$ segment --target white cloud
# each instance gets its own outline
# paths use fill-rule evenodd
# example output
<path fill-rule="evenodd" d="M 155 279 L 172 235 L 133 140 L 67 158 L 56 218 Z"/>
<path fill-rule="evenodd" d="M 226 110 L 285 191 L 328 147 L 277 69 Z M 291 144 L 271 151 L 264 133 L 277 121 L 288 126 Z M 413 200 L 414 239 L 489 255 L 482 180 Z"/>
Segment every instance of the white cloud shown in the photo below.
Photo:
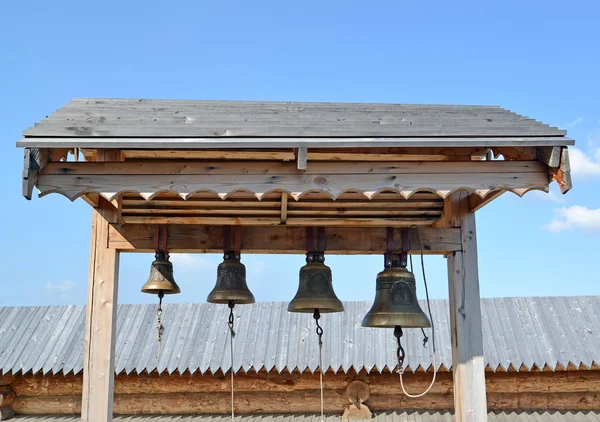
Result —
<path fill-rule="evenodd" d="M 564 126 L 571 127 L 578 125 L 584 122 L 584 118 L 580 116 L 581 117 L 578 117 L 574 120 L 572 122 L 566 123 L 565 122 Z"/>
<path fill-rule="evenodd" d="M 596 148 L 593 154 L 589 155 L 577 148 L 569 148 L 569 155 L 572 173 L 575 175 L 586 177 L 595 176 L 600 176 L 600 148 Z"/>
<path fill-rule="evenodd" d="M 548 192 L 548 193 L 537 190 L 532 192 L 536 198 L 556 203 L 562 203 L 566 202 L 564 196 L 553 191 Z"/>
<path fill-rule="evenodd" d="M 50 296 L 57 296 L 63 298 L 68 298 L 70 293 L 78 286 L 74 281 L 70 280 L 65 280 L 61 282 L 56 282 L 46 281 L 44 285 L 44 289 L 45 295 Z"/>
<path fill-rule="evenodd" d="M 569 207 L 564 207 L 553 210 L 557 216 L 557 217 L 547 224 L 543 226 L 544 229 L 556 233 L 564 230 L 573 229 L 580 230 L 588 234 L 593 234 L 600 233 L 600 209 L 589 209 L 583 206 L 573 206 Z"/>
<path fill-rule="evenodd" d="M 211 269 L 217 266 L 212 262 L 199 255 L 195 254 L 181 253 L 176 253 L 174 254 L 170 254 L 170 259 L 173 264 L 175 268 L 179 268 L 183 270 L 200 270 Z"/>

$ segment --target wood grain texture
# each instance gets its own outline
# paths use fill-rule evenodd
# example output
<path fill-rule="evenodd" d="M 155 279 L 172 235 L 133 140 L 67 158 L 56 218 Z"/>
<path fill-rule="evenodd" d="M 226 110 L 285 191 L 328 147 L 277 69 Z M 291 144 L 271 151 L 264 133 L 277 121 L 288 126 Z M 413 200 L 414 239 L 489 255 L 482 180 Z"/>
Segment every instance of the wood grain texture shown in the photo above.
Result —
<path fill-rule="evenodd" d="M 547 191 L 549 182 L 547 172 L 540 163 L 485 162 L 396 163 L 392 169 L 379 166 L 360 167 L 365 163 L 356 163 L 356 170 L 352 167 L 320 173 L 312 173 L 312 167 L 305 173 L 288 173 L 283 170 L 280 174 L 270 173 L 262 167 L 245 171 L 241 169 L 235 174 L 233 169 L 224 170 L 221 174 L 214 174 L 210 168 L 208 174 L 193 174 L 203 169 L 189 170 L 190 174 L 133 174 L 127 163 L 115 164 L 116 169 L 106 174 L 101 166 L 96 173 L 86 174 L 81 173 L 88 163 L 74 163 L 69 165 L 67 171 L 55 166 L 37 178 L 41 196 L 51 193 L 60 193 L 72 200 L 86 193 L 98 193 L 108 200 L 113 200 L 125 192 L 134 192 L 149 200 L 160 193 L 173 192 L 185 199 L 197 192 L 214 192 L 223 199 L 236 192 L 244 191 L 253 193 L 259 200 L 271 192 L 288 192 L 296 201 L 309 192 L 322 192 L 334 199 L 349 191 L 359 191 L 368 199 L 374 198 L 379 192 L 386 191 L 396 192 L 407 198 L 420 191 L 432 192 L 443 198 L 455 191 L 465 189 L 483 198 L 492 190 L 508 190 L 520 196 L 532 189 Z M 378 169 L 365 175 L 364 168 Z"/>
<path fill-rule="evenodd" d="M 80 411 L 82 415 L 82 421 L 111 421 L 113 412 L 117 302 L 118 290 L 119 252 L 108 245 L 109 225 L 118 222 L 118 211 L 113 204 L 101 197 L 98 207 L 93 212 L 89 276 L 84 349 L 83 384 Z M 97 151 L 97 160 L 106 161 L 114 161 L 119 159 L 120 151 Z"/>
<path fill-rule="evenodd" d="M 22 176 L 22 194 L 27 200 L 31 200 L 33 190 L 37 183 L 39 173 L 48 162 L 49 155 L 47 150 L 36 148 L 25 148 L 24 153 L 24 160 Z"/>
<path fill-rule="evenodd" d="M 448 215 L 453 226 L 460 227 L 462 250 L 448 255 L 448 269 L 449 299 L 454 387 L 454 404 L 456 421 L 467 422 L 487 421 L 487 414 L 485 380 L 485 364 L 484 360 L 479 285 L 475 214 L 469 211 L 468 196 L 462 192 L 449 198 Z"/>
<path fill-rule="evenodd" d="M 304 254 L 306 246 L 305 228 L 284 226 L 268 227 L 258 227 L 250 226 L 243 229 L 242 253 L 273 253 Z M 386 230 L 381 227 L 364 228 L 350 227 L 333 227 L 326 230 L 327 251 L 336 254 L 383 254 L 386 250 Z M 169 228 L 169 251 L 174 252 L 201 252 L 218 253 L 222 252 L 221 228 L 216 226 L 182 225 L 174 225 Z M 109 226 L 108 247 L 127 252 L 150 252 L 154 250 L 153 241 L 154 226 L 149 224 L 113 224 Z M 421 230 L 425 254 L 444 254 L 462 249 L 459 229 L 431 229 L 424 226 Z M 411 253 L 420 253 L 419 238 L 414 230 L 409 230 L 409 245 Z M 400 234 L 396 231 L 396 244 L 401 244 Z"/>
<path fill-rule="evenodd" d="M 316 138 L 306 137 L 298 138 L 264 137 L 240 138 L 209 138 L 195 137 L 177 138 L 170 135 L 158 138 L 144 137 L 136 133 L 135 137 L 96 137 L 88 135 L 49 137 L 26 137 L 17 142 L 17 147 L 44 148 L 93 148 L 146 149 L 227 149 L 250 148 L 338 148 L 361 147 L 369 148 L 378 147 L 407 147 L 414 148 L 429 147 L 470 147 L 535 146 L 561 146 L 574 145 L 574 141 L 570 138 L 559 136 L 540 136 L 472 137 L 401 137 L 397 138 L 381 137 L 364 137 L 354 138 L 342 137 Z"/>
<path fill-rule="evenodd" d="M 583 371 L 502 373 L 498 372 L 486 372 L 486 392 L 491 393 L 600 393 L 600 371 L 581 370 Z M 188 374 L 163 375 L 151 374 L 117 376 L 115 382 L 115 394 L 155 394 L 192 392 L 225 393 L 230 391 L 230 378 L 223 376 Z M 236 375 L 236 392 L 293 392 L 307 390 L 315 390 L 319 388 L 319 374 L 284 373 L 280 374 L 252 373 Z M 54 376 L 17 376 L 11 386 L 20 397 L 80 395 L 82 391 L 82 375 L 61 375 Z M 347 374 L 324 373 L 324 381 L 327 389 L 344 390 L 353 380 L 359 380 L 368 384 L 371 394 L 401 394 L 401 388 L 396 374 L 387 373 L 365 375 L 352 372 Z M 431 373 L 407 373 L 404 378 L 407 389 L 416 391 L 423 390 L 428 386 L 431 379 Z M 438 376 L 431 392 L 435 394 L 452 394 L 453 388 L 452 373 L 442 372 Z"/>

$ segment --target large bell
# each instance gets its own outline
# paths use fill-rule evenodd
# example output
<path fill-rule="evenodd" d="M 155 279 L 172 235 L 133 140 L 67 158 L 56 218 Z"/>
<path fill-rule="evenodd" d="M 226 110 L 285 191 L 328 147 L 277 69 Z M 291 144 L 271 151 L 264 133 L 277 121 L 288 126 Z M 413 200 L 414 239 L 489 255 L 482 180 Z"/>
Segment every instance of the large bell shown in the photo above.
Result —
<path fill-rule="evenodd" d="M 293 312 L 312 313 L 317 309 L 322 313 L 344 312 L 344 308 L 342 303 L 337 297 L 334 292 L 332 282 L 332 276 L 330 268 L 324 264 L 324 254 L 310 254 L 306 258 L 307 264 L 300 269 L 299 278 L 299 287 L 297 293 L 288 306 L 288 311 Z"/>
<path fill-rule="evenodd" d="M 395 267 L 386 268 L 377 275 L 376 286 L 376 295 L 372 307 L 365 316 L 362 322 L 362 327 L 392 328 L 399 326 L 403 328 L 426 328 L 431 327 L 431 323 L 428 317 L 420 307 L 417 300 L 415 279 L 413 273 L 400 266 L 393 266 Z"/>
<path fill-rule="evenodd" d="M 224 253 L 224 261 L 218 266 L 217 273 L 217 280 L 215 286 L 208 296 L 207 301 L 211 303 L 226 304 L 232 301 L 236 304 L 251 304 L 255 302 L 255 298 L 249 289 L 246 283 L 246 271 L 245 267 L 240 261 L 240 256 L 232 252 Z"/>
<path fill-rule="evenodd" d="M 168 255 L 161 253 L 155 255 L 155 260 L 151 265 L 151 270 L 149 279 L 143 286 L 141 290 L 143 293 L 156 294 L 176 294 L 180 293 L 180 289 L 173 277 L 173 264 L 168 259 Z"/>

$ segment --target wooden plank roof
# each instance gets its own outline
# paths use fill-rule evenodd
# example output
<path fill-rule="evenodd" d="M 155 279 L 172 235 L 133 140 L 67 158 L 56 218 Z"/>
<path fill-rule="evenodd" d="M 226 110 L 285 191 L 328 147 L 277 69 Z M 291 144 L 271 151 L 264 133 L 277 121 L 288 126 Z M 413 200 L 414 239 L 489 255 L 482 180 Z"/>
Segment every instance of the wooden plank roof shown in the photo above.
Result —
<path fill-rule="evenodd" d="M 573 141 L 565 136 L 567 132 L 496 106 L 333 103 L 222 101 L 192 101 L 129 99 L 75 99 L 23 132 L 24 138 L 17 146 L 36 147 L 140 148 L 216 148 L 323 147 L 466 146 L 525 146 L 572 145 Z"/>

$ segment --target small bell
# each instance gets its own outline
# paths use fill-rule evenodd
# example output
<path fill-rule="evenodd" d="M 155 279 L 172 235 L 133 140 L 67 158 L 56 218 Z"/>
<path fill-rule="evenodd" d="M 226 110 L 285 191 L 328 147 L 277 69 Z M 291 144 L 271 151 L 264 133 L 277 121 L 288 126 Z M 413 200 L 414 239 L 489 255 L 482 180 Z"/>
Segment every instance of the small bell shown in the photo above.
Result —
<path fill-rule="evenodd" d="M 320 313 L 326 313 L 343 312 L 344 308 L 342 302 L 338 299 L 333 290 L 331 269 L 323 263 L 325 259 L 323 253 L 307 253 L 306 258 L 307 264 L 300 269 L 299 278 L 299 287 L 297 293 L 288 306 L 288 312 L 314 313 L 315 309 L 318 309 Z"/>
<path fill-rule="evenodd" d="M 412 272 L 401 266 L 394 265 L 386 268 L 377 275 L 376 286 L 376 295 L 372 307 L 365 316 L 362 322 L 362 327 L 392 328 L 399 326 L 403 328 L 427 328 L 432 326 L 428 317 L 421 308 L 417 300 L 415 278 Z"/>
<path fill-rule="evenodd" d="M 233 252 L 226 252 L 222 263 L 218 265 L 217 274 L 217 280 L 215 286 L 208 296 L 207 301 L 211 303 L 224 304 L 228 304 L 231 300 L 236 304 L 251 304 L 255 302 L 255 298 L 249 289 L 246 282 L 246 268 L 240 261 L 240 255 Z"/>
<path fill-rule="evenodd" d="M 169 260 L 169 255 L 159 251 L 155 256 L 155 260 L 151 265 L 151 270 L 149 279 L 143 286 L 141 290 L 143 293 L 156 294 L 160 294 L 161 291 L 164 294 L 177 294 L 181 292 L 179 287 L 173 277 L 173 265 Z"/>

